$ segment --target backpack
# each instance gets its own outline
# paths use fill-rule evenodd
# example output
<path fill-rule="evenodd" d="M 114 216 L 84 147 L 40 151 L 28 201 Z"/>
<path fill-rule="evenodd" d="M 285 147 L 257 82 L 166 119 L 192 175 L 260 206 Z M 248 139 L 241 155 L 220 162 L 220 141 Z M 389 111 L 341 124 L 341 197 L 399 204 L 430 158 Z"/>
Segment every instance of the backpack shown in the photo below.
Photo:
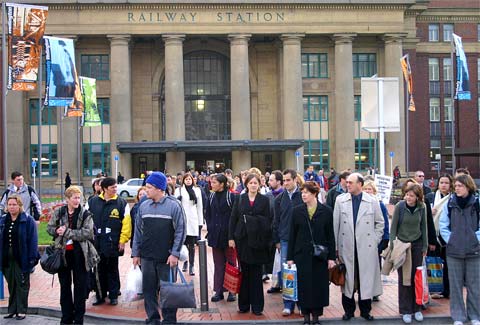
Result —
<path fill-rule="evenodd" d="M 39 220 L 40 216 L 40 214 L 37 210 L 35 205 L 32 201 L 32 199 L 31 199 L 30 206 L 30 214 L 35 220 Z M 36 193 L 34 189 L 34 188 L 29 185 L 27 185 L 28 190 L 30 198 L 31 198 L 32 198 L 32 193 Z M 2 195 L 0 201 L 4 201 L 3 200 L 8 194 L 10 190 L 8 188 Z"/>
<path fill-rule="evenodd" d="M 477 213 L 477 226 L 480 222 L 480 207 L 479 198 L 477 197 L 475 197 L 475 201 L 473 206 Z M 450 219 L 452 207 L 451 208 L 450 203 L 452 199 L 453 198 L 450 198 L 447 204 L 448 210 L 448 218 Z"/>
<path fill-rule="evenodd" d="M 227 204 L 230 209 L 232 208 L 232 200 L 231 196 L 232 196 L 231 192 L 227 190 L 226 198 Z M 210 205 L 211 205 L 215 196 L 216 192 L 214 192 L 210 194 L 209 201 Z"/>

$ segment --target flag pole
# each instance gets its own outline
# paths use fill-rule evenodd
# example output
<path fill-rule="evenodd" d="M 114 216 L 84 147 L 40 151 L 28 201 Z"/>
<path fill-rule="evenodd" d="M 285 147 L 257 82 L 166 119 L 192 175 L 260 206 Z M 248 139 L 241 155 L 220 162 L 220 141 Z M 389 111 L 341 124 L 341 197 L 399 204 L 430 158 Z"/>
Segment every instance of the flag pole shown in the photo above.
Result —
<path fill-rule="evenodd" d="M 409 176 L 409 145 L 410 141 L 409 126 L 409 121 L 410 101 L 408 87 L 408 80 L 405 80 L 404 82 L 405 86 L 404 89 L 406 104 L 405 102 L 406 112 L 406 122 L 405 120 L 406 126 L 406 171 L 407 179 Z"/>
<path fill-rule="evenodd" d="M 451 59 L 451 74 L 452 72 L 451 91 L 452 113 L 452 123 L 451 142 L 452 170 L 452 175 L 455 175 L 456 168 L 455 145 L 455 89 L 454 85 L 456 78 L 454 74 L 454 61 L 454 38 L 452 35 L 451 44 L 451 51 L 450 55 Z"/>
<path fill-rule="evenodd" d="M 7 81 L 7 65 L 6 26 L 6 6 L 5 2 L 2 2 L 2 131 L 2 137 L 3 141 L 2 143 L 3 167 L 3 171 L 5 183 L 5 188 L 9 187 L 8 186 L 8 163 L 7 154 L 8 156 L 7 147 L 7 105 L 6 103 L 7 89 L 6 85 Z"/>
<path fill-rule="evenodd" d="M 42 138 L 41 140 L 42 134 L 42 112 L 43 108 L 42 93 L 43 71 L 42 66 L 43 62 L 42 57 L 43 48 L 41 47 L 39 55 L 39 71 L 38 69 L 39 76 L 38 78 L 39 82 L 37 86 L 38 88 L 38 92 L 39 96 L 38 101 L 38 128 L 37 132 L 38 140 L 38 165 L 37 163 L 38 169 L 38 195 L 41 199 L 41 191 L 42 169 Z"/>

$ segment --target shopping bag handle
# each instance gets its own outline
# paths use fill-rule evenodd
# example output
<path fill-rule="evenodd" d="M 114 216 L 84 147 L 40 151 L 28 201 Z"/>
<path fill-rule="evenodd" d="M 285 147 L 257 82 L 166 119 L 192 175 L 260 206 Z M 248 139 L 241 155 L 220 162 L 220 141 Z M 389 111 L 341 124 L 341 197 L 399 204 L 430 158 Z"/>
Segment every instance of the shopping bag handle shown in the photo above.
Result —
<path fill-rule="evenodd" d="M 181 270 L 180 268 L 176 267 L 172 267 L 171 269 L 170 267 L 169 277 L 169 281 L 170 283 L 174 283 L 173 279 L 174 275 L 174 269 L 176 273 L 180 275 L 181 283 L 187 283 L 182 271 Z"/>

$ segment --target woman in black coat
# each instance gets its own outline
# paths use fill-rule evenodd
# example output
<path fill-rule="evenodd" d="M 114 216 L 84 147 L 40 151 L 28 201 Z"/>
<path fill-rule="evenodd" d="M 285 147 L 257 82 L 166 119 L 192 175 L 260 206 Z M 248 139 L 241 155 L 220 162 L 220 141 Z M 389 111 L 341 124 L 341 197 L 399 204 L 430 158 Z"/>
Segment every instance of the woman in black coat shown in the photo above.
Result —
<path fill-rule="evenodd" d="M 333 214 L 330 208 L 318 202 L 317 198 L 320 189 L 316 182 L 309 181 L 301 186 L 303 204 L 294 207 L 289 239 L 287 258 L 287 263 L 291 266 L 294 262 L 297 268 L 298 292 L 298 303 L 304 316 L 304 324 L 310 324 L 310 313 L 313 317 L 313 324 L 320 324 L 318 319 L 323 313 L 323 307 L 329 306 L 329 274 L 328 269 L 332 268 L 335 264 L 335 242 L 333 226 Z M 313 255 L 312 237 L 315 244 L 325 246 L 328 250 L 328 254 L 326 258 L 321 259 Z"/>
<path fill-rule="evenodd" d="M 230 219 L 229 232 L 229 246 L 237 249 L 242 271 L 242 281 L 239 294 L 238 304 L 240 313 L 245 313 L 251 310 L 256 315 L 261 315 L 264 308 L 264 301 L 262 275 L 262 264 L 269 263 L 269 244 L 271 241 L 271 220 L 269 199 L 265 196 L 259 193 L 260 187 L 260 177 L 255 174 L 249 174 L 245 181 L 246 193 L 240 195 L 233 206 L 232 215 Z"/>

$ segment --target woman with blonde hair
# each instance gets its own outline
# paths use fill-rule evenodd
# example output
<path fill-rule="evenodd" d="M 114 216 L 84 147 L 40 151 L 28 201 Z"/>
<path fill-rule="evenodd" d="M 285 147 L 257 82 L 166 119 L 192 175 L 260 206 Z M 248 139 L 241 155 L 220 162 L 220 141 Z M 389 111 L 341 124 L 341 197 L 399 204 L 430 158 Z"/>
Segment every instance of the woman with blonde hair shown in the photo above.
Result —
<path fill-rule="evenodd" d="M 35 265 L 38 263 L 39 255 L 37 246 L 38 240 L 36 223 L 32 217 L 24 212 L 23 204 L 19 195 L 14 194 L 9 196 L 6 201 L 6 214 L 1 215 L 0 220 L 0 268 L 6 279 L 10 296 L 8 303 L 8 314 L 3 317 L 7 319 L 15 317 L 18 320 L 25 319 L 28 306 L 28 297 L 30 286 L 30 274 Z"/>

